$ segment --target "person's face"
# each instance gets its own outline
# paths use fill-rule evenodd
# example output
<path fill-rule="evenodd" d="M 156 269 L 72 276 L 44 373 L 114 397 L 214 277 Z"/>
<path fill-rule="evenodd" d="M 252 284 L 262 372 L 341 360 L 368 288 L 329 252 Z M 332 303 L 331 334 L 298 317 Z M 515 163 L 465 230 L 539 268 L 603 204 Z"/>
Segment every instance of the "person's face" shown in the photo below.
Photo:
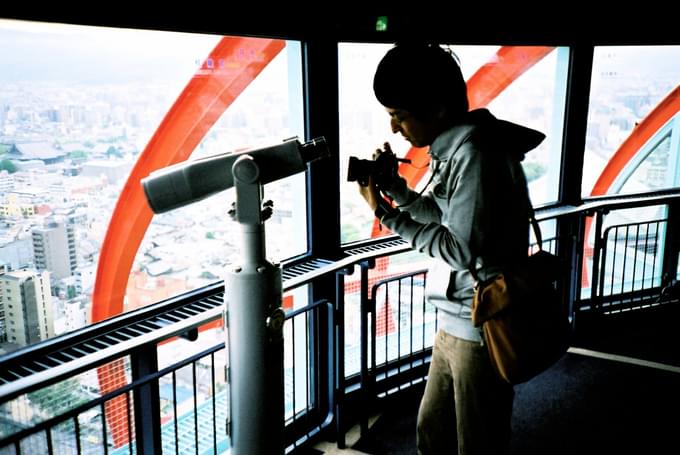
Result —
<path fill-rule="evenodd" d="M 415 147 L 422 147 L 431 145 L 434 140 L 437 136 L 439 132 L 435 118 L 430 119 L 426 118 L 417 118 L 408 111 L 401 109 L 397 109 L 386 107 L 386 111 L 390 116 L 390 122 L 393 133 L 399 133 Z"/>

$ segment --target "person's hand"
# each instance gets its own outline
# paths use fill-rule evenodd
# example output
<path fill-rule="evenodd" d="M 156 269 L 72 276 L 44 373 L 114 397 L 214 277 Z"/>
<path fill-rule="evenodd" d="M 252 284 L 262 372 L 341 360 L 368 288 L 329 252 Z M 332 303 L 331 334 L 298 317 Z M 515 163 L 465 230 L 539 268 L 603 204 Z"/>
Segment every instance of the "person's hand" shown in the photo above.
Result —
<path fill-rule="evenodd" d="M 359 191 L 361 195 L 370 207 L 372 211 L 375 211 L 378 205 L 380 197 L 382 198 L 378 189 L 373 181 L 372 175 L 369 178 L 368 185 L 364 186 L 358 184 Z"/>
<path fill-rule="evenodd" d="M 378 148 L 373 154 L 373 159 L 375 163 L 375 171 L 373 175 L 376 186 L 383 191 L 388 191 L 392 188 L 399 177 L 398 170 L 398 160 L 391 148 L 389 142 L 385 142 L 382 149 Z"/>
<path fill-rule="evenodd" d="M 383 147 L 383 149 L 378 148 L 373 154 L 373 160 L 377 160 L 380 155 L 384 153 L 394 155 L 394 153 L 391 148 L 389 142 L 384 142 Z"/>

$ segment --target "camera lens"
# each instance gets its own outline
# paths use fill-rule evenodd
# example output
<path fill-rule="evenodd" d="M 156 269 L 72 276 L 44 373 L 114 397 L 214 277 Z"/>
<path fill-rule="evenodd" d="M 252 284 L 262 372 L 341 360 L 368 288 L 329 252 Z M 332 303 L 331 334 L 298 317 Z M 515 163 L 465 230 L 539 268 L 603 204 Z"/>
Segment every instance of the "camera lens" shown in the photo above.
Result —
<path fill-rule="evenodd" d="M 374 162 L 369 160 L 364 160 L 351 156 L 349 160 L 348 166 L 347 181 L 351 182 L 356 181 L 363 186 L 367 186 L 369 178 L 372 172 L 374 166 Z"/>

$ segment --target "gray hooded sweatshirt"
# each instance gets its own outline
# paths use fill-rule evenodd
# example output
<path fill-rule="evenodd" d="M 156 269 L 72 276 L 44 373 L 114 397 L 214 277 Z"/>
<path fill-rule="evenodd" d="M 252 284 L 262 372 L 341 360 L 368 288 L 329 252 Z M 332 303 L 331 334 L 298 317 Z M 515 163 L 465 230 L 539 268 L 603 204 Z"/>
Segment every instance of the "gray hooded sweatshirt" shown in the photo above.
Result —
<path fill-rule="evenodd" d="M 438 308 L 438 326 L 452 335 L 471 341 L 481 341 L 479 330 L 471 323 L 471 307 L 475 278 L 469 269 L 474 268 L 476 277 L 485 280 L 528 254 L 529 238 L 529 217 L 531 209 L 526 180 L 520 163 L 525 153 L 537 146 L 545 137 L 542 133 L 516 124 L 497 119 L 485 108 L 468 112 L 463 120 L 437 137 L 429 149 L 433 178 L 425 193 L 421 195 L 408 188 L 404 179 L 399 178 L 388 192 L 400 209 L 383 218 L 381 223 L 411 243 L 414 249 L 433 258 L 427 277 L 426 298 Z"/>

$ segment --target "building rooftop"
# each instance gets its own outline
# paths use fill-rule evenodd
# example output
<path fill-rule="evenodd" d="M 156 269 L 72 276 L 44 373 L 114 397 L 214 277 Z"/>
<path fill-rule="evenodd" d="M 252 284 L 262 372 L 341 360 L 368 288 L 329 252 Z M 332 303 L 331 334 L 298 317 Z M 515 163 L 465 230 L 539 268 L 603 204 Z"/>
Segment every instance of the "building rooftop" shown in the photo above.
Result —
<path fill-rule="evenodd" d="M 8 156 L 22 161 L 33 160 L 55 160 L 66 156 L 66 153 L 62 150 L 56 148 L 51 144 L 47 142 L 29 142 L 27 143 L 17 143 L 9 151 Z"/>

